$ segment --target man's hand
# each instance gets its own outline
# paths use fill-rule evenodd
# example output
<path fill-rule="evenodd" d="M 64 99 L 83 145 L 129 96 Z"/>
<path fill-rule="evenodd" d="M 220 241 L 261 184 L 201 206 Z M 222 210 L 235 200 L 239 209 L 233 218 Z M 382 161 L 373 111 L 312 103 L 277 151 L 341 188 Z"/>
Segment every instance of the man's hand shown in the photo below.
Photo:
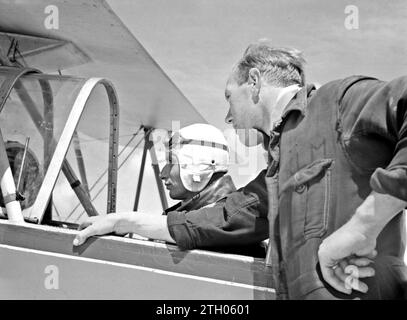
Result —
<path fill-rule="evenodd" d="M 351 222 L 349 222 L 325 239 L 320 246 L 318 254 L 322 274 L 325 280 L 335 289 L 346 294 L 350 294 L 353 289 L 361 292 L 366 293 L 368 289 L 367 285 L 359 279 L 374 276 L 375 272 L 373 268 L 369 266 L 373 259 L 377 253 L 375 250 L 376 243 L 375 239 L 368 238 L 354 229 Z"/>
<path fill-rule="evenodd" d="M 118 234 L 124 234 L 129 233 L 119 229 L 121 229 L 118 222 L 122 218 L 120 214 L 110 214 L 103 216 L 95 216 L 87 218 L 79 227 L 80 232 L 78 233 L 73 242 L 73 246 L 78 246 L 82 244 L 90 237 L 95 235 L 99 235 L 108 234 L 114 232 Z"/>
<path fill-rule="evenodd" d="M 318 254 L 322 274 L 326 282 L 327 282 L 338 291 L 349 294 L 354 289 L 361 292 L 367 292 L 368 288 L 366 284 L 358 279 L 374 276 L 374 269 L 368 266 L 377 254 L 375 250 L 377 237 L 385 226 L 395 215 L 403 210 L 406 206 L 407 202 L 386 194 L 380 194 L 373 191 L 358 208 L 350 220 L 324 240 L 320 246 Z"/>

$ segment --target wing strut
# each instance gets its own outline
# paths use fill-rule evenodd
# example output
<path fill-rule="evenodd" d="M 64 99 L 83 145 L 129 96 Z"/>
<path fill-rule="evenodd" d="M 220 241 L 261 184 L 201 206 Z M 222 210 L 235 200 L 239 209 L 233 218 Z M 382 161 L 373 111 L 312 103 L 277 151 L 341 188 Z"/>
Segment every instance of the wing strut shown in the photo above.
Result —
<path fill-rule="evenodd" d="M 165 193 L 161 178 L 160 177 L 160 173 L 156 155 L 154 144 L 150 136 L 153 130 L 153 128 L 144 127 L 144 146 L 141 165 L 140 170 L 137 187 L 133 211 L 137 211 L 138 209 L 144 172 L 146 159 L 147 151 L 149 151 L 153 169 L 159 194 L 163 210 L 168 209 L 168 204 Z"/>
<path fill-rule="evenodd" d="M 73 136 L 73 140 L 75 152 L 76 157 L 82 184 L 89 198 L 90 198 L 89 186 L 88 183 L 86 174 L 85 165 L 81 148 L 80 143 L 78 132 L 75 129 Z"/>

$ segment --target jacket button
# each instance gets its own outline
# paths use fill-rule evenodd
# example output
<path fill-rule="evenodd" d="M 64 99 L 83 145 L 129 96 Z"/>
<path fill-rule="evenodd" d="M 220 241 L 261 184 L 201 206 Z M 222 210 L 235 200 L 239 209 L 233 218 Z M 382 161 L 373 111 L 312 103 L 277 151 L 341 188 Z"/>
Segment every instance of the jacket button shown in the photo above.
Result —
<path fill-rule="evenodd" d="M 306 185 L 304 184 L 300 184 L 302 185 L 299 185 L 295 187 L 295 191 L 298 193 L 300 193 L 304 192 L 305 188 L 306 190 Z"/>

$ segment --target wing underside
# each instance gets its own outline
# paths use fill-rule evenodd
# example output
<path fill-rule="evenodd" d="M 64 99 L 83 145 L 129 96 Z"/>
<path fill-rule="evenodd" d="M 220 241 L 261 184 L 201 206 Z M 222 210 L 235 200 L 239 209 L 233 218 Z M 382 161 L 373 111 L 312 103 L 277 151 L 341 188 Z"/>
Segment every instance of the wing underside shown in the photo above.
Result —
<path fill-rule="evenodd" d="M 0 0 L 0 49 L 21 64 L 37 68 L 43 71 L 52 72 L 62 69 L 64 74 L 70 74 L 86 77 L 98 76 L 111 79 L 117 88 L 121 107 L 121 127 L 123 135 L 132 131 L 141 124 L 158 128 L 171 129 L 173 121 L 182 126 L 197 122 L 206 122 L 203 118 L 127 28 L 104 0 L 70 1 L 57 0 L 52 2 L 41 0 L 22 0 L 18 1 Z M 51 15 L 55 15 L 54 20 L 50 22 Z"/>

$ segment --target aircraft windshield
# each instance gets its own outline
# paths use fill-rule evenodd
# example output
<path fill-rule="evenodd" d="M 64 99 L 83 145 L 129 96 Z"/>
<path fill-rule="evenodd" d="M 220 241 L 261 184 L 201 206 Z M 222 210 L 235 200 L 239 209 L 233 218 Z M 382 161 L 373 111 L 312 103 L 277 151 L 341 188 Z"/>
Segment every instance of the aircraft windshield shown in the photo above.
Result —
<path fill-rule="evenodd" d="M 29 139 L 28 152 L 21 176 L 19 190 L 26 198 L 22 203 L 23 213 L 26 217 L 35 200 L 48 168 L 56 146 L 78 93 L 85 81 L 84 79 L 51 75 L 31 74 L 22 77 L 17 81 L 8 97 L 0 114 L 0 125 L 5 142 L 10 164 L 17 184 L 22 159 L 21 155 L 28 137 Z M 3 72 L 0 76 L 0 83 L 7 79 L 7 72 Z"/>
<path fill-rule="evenodd" d="M 69 146 L 66 158 L 84 188 L 87 192 L 96 210 L 99 214 L 105 214 L 107 199 L 109 139 L 109 102 L 106 91 L 102 85 L 98 85 L 92 92 L 87 102 L 81 118 L 78 124 L 77 129 Z M 87 215 L 83 207 L 71 187 L 65 175 L 61 173 L 58 177 L 53 193 L 52 220 L 57 221 L 71 223 L 80 223 Z"/>

